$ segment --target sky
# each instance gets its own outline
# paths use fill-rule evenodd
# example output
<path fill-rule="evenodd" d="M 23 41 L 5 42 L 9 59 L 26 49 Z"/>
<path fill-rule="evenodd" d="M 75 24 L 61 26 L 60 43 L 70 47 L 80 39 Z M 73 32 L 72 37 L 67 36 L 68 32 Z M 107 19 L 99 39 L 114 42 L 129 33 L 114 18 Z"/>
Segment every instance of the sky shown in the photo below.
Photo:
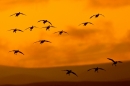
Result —
<path fill-rule="evenodd" d="M 116 60 L 126 61 L 130 60 L 130 28 L 129 24 L 130 20 L 129 16 L 130 4 L 129 0 L 90 0 L 1 0 L 0 3 L 1 8 L 0 9 L 0 17 L 1 21 L 0 32 L 0 65 L 12 66 L 32 68 L 39 67 L 49 67 L 60 66 L 79 65 L 94 64 L 111 62 L 105 58 L 112 58 Z M 42 22 L 38 23 L 37 21 L 42 19 L 46 19 L 50 21 L 56 28 L 51 28 L 50 31 L 46 31 L 45 28 L 41 28 L 50 24 L 43 24 Z M 15 28 L 19 29 L 24 30 L 28 27 L 32 26 L 32 24 L 40 28 L 35 28 L 34 27 L 33 31 L 25 30 L 27 31 L 14 33 L 8 30 Z M 9 53 L 9 51 L 14 49 L 18 49 L 26 55 L 17 54 L 19 55 L 14 55 L 13 53 Z M 45 43 L 41 45 L 38 43 L 32 44 L 36 41 L 40 40 L 45 39 L 50 41 L 53 43 Z M 21 12 L 27 15 L 26 16 L 22 15 L 18 17 L 12 16 L 11 18 L 10 15 L 17 12 Z M 62 34 L 61 36 L 52 33 L 56 32 L 60 30 L 63 30 L 69 33 L 67 34 Z M 96 18 L 89 19 L 89 17 L 98 13 L 102 14 L 106 17 L 100 16 Z M 95 25 L 79 26 L 79 24 L 85 22 L 91 22 Z"/>

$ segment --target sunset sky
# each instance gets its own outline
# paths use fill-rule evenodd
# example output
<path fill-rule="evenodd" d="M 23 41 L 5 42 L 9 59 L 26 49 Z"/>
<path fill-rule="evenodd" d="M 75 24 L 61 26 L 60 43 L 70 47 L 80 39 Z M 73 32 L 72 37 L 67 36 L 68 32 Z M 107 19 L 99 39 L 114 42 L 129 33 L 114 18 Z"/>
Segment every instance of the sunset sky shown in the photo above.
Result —
<path fill-rule="evenodd" d="M 130 0 L 1 0 L 0 3 L 0 29 L 0 55 L 1 53 L 0 60 L 0 65 L 12 66 L 23 67 L 51 67 L 55 66 L 78 65 L 90 64 L 103 63 L 111 62 L 105 58 L 109 57 L 118 60 L 126 61 L 130 60 L 130 26 L 129 24 L 130 20 L 129 16 L 130 14 L 129 9 L 130 11 Z M 42 22 L 38 23 L 37 21 L 42 19 L 46 19 L 50 21 L 56 28 L 51 28 L 50 31 L 46 31 L 45 28 L 41 28 L 50 24 L 43 24 Z M 33 31 L 26 30 L 25 32 L 20 32 L 14 33 L 8 30 L 16 28 L 23 30 L 33 25 L 34 25 L 40 28 L 35 28 L 34 27 Z M 7 52 L 14 49 L 18 49 L 22 51 L 25 55 L 20 54 L 16 55 Z M 41 45 L 38 43 L 34 44 L 32 43 L 41 39 L 45 39 L 50 41 L 53 43 L 45 43 Z M 57 34 L 52 34 L 55 32 L 61 30 L 68 31 L 68 34 L 63 34 L 60 36 Z M 12 16 L 11 18 L 10 15 L 17 12 L 21 12 L 27 15 L 27 16 L 22 15 L 18 17 Z M 98 13 L 102 14 L 106 17 L 100 16 L 96 18 L 89 19 L 90 15 L 91 16 Z M 88 22 L 93 22 L 94 25 L 89 24 L 86 26 L 77 26 L 83 22 Z"/>

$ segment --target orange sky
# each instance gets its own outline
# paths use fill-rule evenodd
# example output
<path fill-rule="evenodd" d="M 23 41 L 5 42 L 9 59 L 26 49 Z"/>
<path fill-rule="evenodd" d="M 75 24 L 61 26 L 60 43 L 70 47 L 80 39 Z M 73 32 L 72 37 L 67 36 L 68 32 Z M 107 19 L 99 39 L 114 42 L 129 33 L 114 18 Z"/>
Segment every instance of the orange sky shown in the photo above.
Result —
<path fill-rule="evenodd" d="M 54 0 L 32 0 L 32 2 L 29 0 L 2 0 L 0 3 L 1 8 L 0 9 L 0 20 L 1 25 L 0 38 L 0 55 L 1 53 L 0 61 L 0 65 L 14 66 L 25 67 L 47 67 L 54 66 L 75 65 L 90 64 L 110 62 L 105 58 L 110 57 L 117 60 L 130 60 L 129 54 L 130 50 L 130 28 L 129 24 L 130 20 L 129 18 L 130 2 L 129 0 L 117 0 L 113 1 L 107 0 Z M 35 29 L 31 32 L 28 30 L 23 33 L 19 32 L 15 34 L 8 30 L 14 28 L 18 28 L 23 30 L 32 25 L 35 25 L 39 27 L 47 26 L 36 22 L 41 19 L 46 19 L 50 21 L 57 28 L 53 28 L 48 31 L 44 29 L 33 28 Z M 32 44 L 36 41 L 42 39 L 46 39 L 51 41 L 53 43 L 46 43 L 42 45 L 38 44 Z M 22 51 L 25 55 L 24 56 L 20 54 L 16 55 L 7 52 L 14 49 L 18 49 Z M 10 17 L 10 15 L 19 11 L 24 13 L 28 16 Z M 104 17 L 100 17 L 96 19 L 89 19 L 90 16 L 97 13 L 100 13 L 106 16 Z M 64 34 L 60 36 L 53 33 L 60 30 L 66 30 L 70 35 Z M 95 25 L 89 25 L 85 27 L 81 26 L 77 26 L 81 23 L 88 21 L 92 22 Z"/>

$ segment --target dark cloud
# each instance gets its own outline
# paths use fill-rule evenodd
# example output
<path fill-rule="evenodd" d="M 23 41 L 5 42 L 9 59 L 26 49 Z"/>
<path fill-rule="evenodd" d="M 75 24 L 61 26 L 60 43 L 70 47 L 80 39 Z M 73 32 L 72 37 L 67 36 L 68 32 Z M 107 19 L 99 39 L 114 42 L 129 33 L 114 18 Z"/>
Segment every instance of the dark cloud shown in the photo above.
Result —
<path fill-rule="evenodd" d="M 78 39 L 82 39 L 80 40 L 87 38 L 91 37 L 90 36 L 94 37 L 94 35 L 98 33 L 100 30 L 93 28 L 85 28 L 81 27 L 83 28 L 72 27 L 68 27 L 69 29 L 68 30 L 69 34 L 72 34 L 70 36 L 73 38 Z"/>
<path fill-rule="evenodd" d="M 125 6 L 129 6 L 130 4 L 130 0 L 89 0 L 88 5 L 92 6 L 90 7 L 103 8 L 116 8 Z"/>

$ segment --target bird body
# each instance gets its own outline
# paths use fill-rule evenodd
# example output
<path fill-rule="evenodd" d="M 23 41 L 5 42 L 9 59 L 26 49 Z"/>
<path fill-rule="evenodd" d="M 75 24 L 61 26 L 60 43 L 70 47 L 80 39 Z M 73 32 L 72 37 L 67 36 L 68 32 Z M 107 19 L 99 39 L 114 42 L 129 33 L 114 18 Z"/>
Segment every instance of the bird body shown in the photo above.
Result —
<path fill-rule="evenodd" d="M 117 63 L 123 63 L 120 61 L 114 61 L 113 59 L 109 58 L 106 59 L 113 61 L 111 62 L 113 62 L 112 66 L 115 65 L 116 67 Z"/>
<path fill-rule="evenodd" d="M 58 31 L 54 33 L 59 33 L 60 36 L 62 33 L 67 33 L 68 35 L 68 33 L 62 30 L 60 31 Z"/>
<path fill-rule="evenodd" d="M 99 14 L 92 15 L 90 18 L 90 19 L 95 16 L 95 18 L 99 17 L 99 15 L 105 16 L 104 15 L 97 13 Z"/>
<path fill-rule="evenodd" d="M 32 25 L 32 26 L 29 27 L 24 30 L 30 29 L 31 32 L 34 28 L 38 28 L 37 27 Z"/>
<path fill-rule="evenodd" d="M 15 32 L 18 31 L 24 32 L 21 30 L 16 28 L 14 29 L 7 30 L 9 31 L 13 30 L 13 33 L 17 33 Z"/>
<path fill-rule="evenodd" d="M 15 55 L 17 55 L 17 53 L 20 53 L 24 55 L 20 50 L 13 50 L 8 52 L 14 52 Z"/>
<path fill-rule="evenodd" d="M 51 27 L 56 28 L 53 26 L 49 26 L 51 25 L 44 27 L 41 28 L 46 28 L 46 30 L 49 30 Z"/>
<path fill-rule="evenodd" d="M 47 23 L 47 22 L 52 25 L 51 22 L 47 21 L 49 20 L 40 20 L 37 22 L 41 22 L 42 21 L 44 25 L 45 24 Z"/>
<path fill-rule="evenodd" d="M 44 44 L 42 43 L 47 42 L 52 43 L 50 41 L 46 40 L 40 40 L 33 43 L 40 42 L 40 44 Z"/>
<path fill-rule="evenodd" d="M 71 73 L 77 76 L 78 77 L 76 73 L 71 70 L 61 70 L 63 71 L 67 71 L 66 74 L 70 75 Z"/>
<path fill-rule="evenodd" d="M 99 68 L 100 70 L 104 70 L 105 72 L 105 69 L 97 67 L 96 68 L 92 68 L 87 71 L 89 71 L 93 69 L 96 70 L 94 71 L 98 73 Z"/>
<path fill-rule="evenodd" d="M 93 23 L 89 22 L 85 22 L 78 25 L 84 24 L 82 25 L 86 26 L 88 24 L 92 24 L 93 26 Z"/>
<path fill-rule="evenodd" d="M 9 16 L 11 16 L 15 15 L 15 17 L 17 17 L 21 14 L 22 15 L 26 15 L 20 12 L 18 12 L 16 13 Z"/>

